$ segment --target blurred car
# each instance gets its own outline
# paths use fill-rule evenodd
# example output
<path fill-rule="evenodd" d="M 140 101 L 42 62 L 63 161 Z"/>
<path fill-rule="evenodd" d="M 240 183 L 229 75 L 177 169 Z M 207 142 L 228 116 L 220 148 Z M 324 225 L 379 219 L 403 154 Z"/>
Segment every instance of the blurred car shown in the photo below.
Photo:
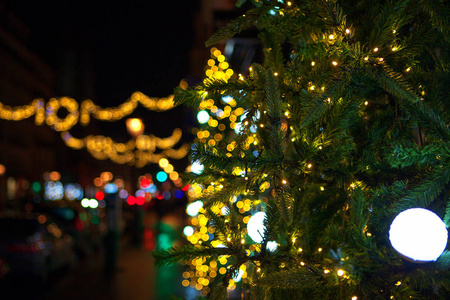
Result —
<path fill-rule="evenodd" d="M 75 262 L 75 257 L 73 247 L 73 241 L 71 237 L 63 232 L 60 227 L 47 216 L 43 214 L 18 214 L 10 215 L 0 216 L 0 258 L 5 261 L 9 269 L 8 276 L 21 275 L 30 275 L 35 277 L 42 283 L 46 283 L 49 274 L 65 266 L 73 266 Z"/>

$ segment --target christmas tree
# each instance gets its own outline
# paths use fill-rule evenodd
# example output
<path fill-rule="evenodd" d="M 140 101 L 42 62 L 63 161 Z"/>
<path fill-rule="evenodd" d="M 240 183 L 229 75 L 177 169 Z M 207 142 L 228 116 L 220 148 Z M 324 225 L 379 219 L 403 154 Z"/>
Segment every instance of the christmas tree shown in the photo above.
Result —
<path fill-rule="evenodd" d="M 223 268 L 223 272 L 208 277 L 210 299 L 226 299 L 238 285 L 241 299 L 448 299 L 450 295 L 450 254 L 447 250 L 447 229 L 450 224 L 449 183 L 450 179 L 449 118 L 450 67 L 449 63 L 450 5 L 447 1 L 378 1 L 368 0 L 324 1 L 242 0 L 236 3 L 249 8 L 245 13 L 216 32 L 206 44 L 211 46 L 255 28 L 263 47 L 264 63 L 252 63 L 248 76 L 212 76 L 196 87 L 176 89 L 175 102 L 196 107 L 208 107 L 208 101 L 225 105 L 232 98 L 243 112 L 228 113 L 231 130 L 224 130 L 217 142 L 209 142 L 202 136 L 191 147 L 191 161 L 204 166 L 203 171 L 184 175 L 200 189 L 198 196 L 211 231 L 201 239 L 184 246 L 154 253 L 157 264 L 199 261 Z M 442 223 L 443 229 L 427 229 L 428 222 L 418 216 L 399 233 L 407 247 L 399 246 L 397 228 L 392 222 L 403 222 L 399 216 L 418 208 L 425 209 Z M 438 250 L 433 257 L 423 256 L 422 247 L 425 252 Z M 442 230 L 441 237 L 433 235 Z M 439 239 L 440 245 L 431 245 Z"/>

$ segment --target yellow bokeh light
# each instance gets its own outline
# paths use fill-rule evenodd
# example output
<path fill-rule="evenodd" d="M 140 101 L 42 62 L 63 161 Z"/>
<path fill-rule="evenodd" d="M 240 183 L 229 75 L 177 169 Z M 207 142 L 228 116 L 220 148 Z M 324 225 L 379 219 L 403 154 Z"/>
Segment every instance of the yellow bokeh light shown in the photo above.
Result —
<path fill-rule="evenodd" d="M 159 161 L 159 165 L 161 168 L 165 168 L 169 163 L 169 161 L 165 158 L 161 158 Z"/>
<path fill-rule="evenodd" d="M 178 172 L 174 171 L 172 171 L 171 173 L 170 171 L 169 178 L 174 181 L 178 179 L 179 179 L 179 175 Z"/>
<path fill-rule="evenodd" d="M 169 164 L 167 166 L 163 168 L 166 173 L 170 173 L 173 172 L 174 168 L 173 165 Z"/>
<path fill-rule="evenodd" d="M 219 66 L 220 68 L 224 70 L 228 68 L 229 66 L 228 62 L 224 61 L 220 63 Z"/>

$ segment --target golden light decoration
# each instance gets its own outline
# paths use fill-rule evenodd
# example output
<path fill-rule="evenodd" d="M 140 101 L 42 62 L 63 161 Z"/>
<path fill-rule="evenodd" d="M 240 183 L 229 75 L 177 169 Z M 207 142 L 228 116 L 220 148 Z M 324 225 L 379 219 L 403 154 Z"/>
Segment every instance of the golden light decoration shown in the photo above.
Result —
<path fill-rule="evenodd" d="M 46 120 L 47 125 L 51 126 L 57 131 L 63 131 L 68 130 L 77 124 L 79 119 L 78 104 L 73 98 L 63 97 L 59 99 L 51 98 L 47 104 L 46 109 Z M 57 115 L 60 107 L 64 107 L 68 112 L 67 116 L 63 119 L 60 119 Z"/>
<path fill-rule="evenodd" d="M 140 92 L 134 92 L 128 100 L 116 107 L 102 108 L 89 99 L 82 101 L 80 105 L 73 99 L 68 97 L 52 98 L 45 104 L 42 99 L 35 99 L 30 104 L 26 105 L 11 107 L 0 102 L 0 119 L 15 121 L 23 120 L 35 115 L 35 124 L 38 125 L 45 123 L 57 131 L 65 131 L 69 130 L 79 122 L 85 126 L 89 125 L 91 116 L 99 120 L 112 122 L 117 121 L 131 114 L 136 108 L 139 103 L 148 110 L 157 111 L 166 111 L 174 108 L 173 95 L 162 98 L 149 97 Z M 65 108 L 68 112 L 66 117 L 62 119 L 57 116 L 58 112 L 61 107 Z"/>
<path fill-rule="evenodd" d="M 100 135 L 90 135 L 84 138 L 80 139 L 74 137 L 68 132 L 62 132 L 61 136 L 66 145 L 74 149 L 81 149 L 86 148 L 92 156 L 100 160 L 104 160 L 109 159 L 114 162 L 120 164 L 129 164 L 138 167 L 143 167 L 148 164 L 158 164 L 162 158 L 182 159 L 186 155 L 189 149 L 189 145 L 184 144 L 177 149 L 171 148 L 179 142 L 182 136 L 182 129 L 176 128 L 171 136 L 164 138 L 160 138 L 153 135 L 139 135 L 136 140 L 132 139 L 125 143 L 117 142 L 110 138 Z M 154 153 L 157 149 L 163 150 L 160 153 Z"/>
<path fill-rule="evenodd" d="M 86 126 L 90 123 L 91 116 L 102 121 L 114 122 L 130 115 L 136 108 L 139 103 L 148 110 L 157 111 L 166 111 L 174 108 L 173 95 L 162 98 L 149 97 L 140 92 L 134 92 L 128 100 L 116 107 L 103 108 L 97 105 L 91 100 L 83 100 L 80 105 L 76 100 L 68 97 L 52 98 L 46 103 L 41 99 L 34 99 L 31 104 L 13 107 L 0 103 L 0 119 L 15 121 L 23 120 L 35 115 L 35 125 L 41 125 L 46 124 L 55 130 L 61 132 L 61 136 L 67 146 L 73 149 L 87 149 L 94 158 L 101 160 L 109 159 L 118 164 L 129 164 L 140 168 L 150 163 L 157 164 L 161 158 L 181 159 L 186 156 L 189 146 L 184 144 L 177 149 L 172 149 L 180 140 L 183 132 L 178 127 L 174 130 L 172 135 L 166 138 L 160 138 L 153 135 L 143 135 L 144 126 L 141 122 L 137 129 L 131 124 L 127 128 L 132 130 L 131 135 L 135 138 L 125 143 L 116 142 L 111 138 L 100 135 L 94 136 L 90 135 L 81 139 L 73 137 L 69 132 L 79 121 L 81 125 Z M 62 107 L 68 112 L 64 118 L 59 118 L 58 113 Z M 187 82 L 182 80 L 179 86 L 186 88 Z M 154 153 L 158 147 L 162 152 Z M 134 123 L 134 118 L 129 121 Z"/>

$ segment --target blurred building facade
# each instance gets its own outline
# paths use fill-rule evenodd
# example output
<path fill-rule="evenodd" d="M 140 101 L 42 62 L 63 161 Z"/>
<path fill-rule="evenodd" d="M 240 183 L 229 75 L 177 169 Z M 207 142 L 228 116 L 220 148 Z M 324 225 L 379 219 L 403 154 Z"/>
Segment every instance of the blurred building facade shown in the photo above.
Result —
<path fill-rule="evenodd" d="M 59 150 L 55 140 L 54 132 L 47 126 L 35 126 L 33 117 L 20 121 L 0 120 L 0 164 L 4 165 L 4 174 L 0 175 L 0 209 L 4 209 L 9 201 L 13 204 L 14 199 L 27 196 L 23 194 L 28 190 L 30 181 L 39 179 L 43 172 L 54 169 L 57 155 Z M 31 32 L 12 12 L 5 9 L 4 5 L 0 5 L 0 102 L 12 107 L 30 104 L 36 98 L 48 99 L 54 95 L 55 85 L 55 74 L 51 67 L 46 63 L 28 47 L 27 42 Z M 14 194 L 11 189 L 16 190 Z"/>

